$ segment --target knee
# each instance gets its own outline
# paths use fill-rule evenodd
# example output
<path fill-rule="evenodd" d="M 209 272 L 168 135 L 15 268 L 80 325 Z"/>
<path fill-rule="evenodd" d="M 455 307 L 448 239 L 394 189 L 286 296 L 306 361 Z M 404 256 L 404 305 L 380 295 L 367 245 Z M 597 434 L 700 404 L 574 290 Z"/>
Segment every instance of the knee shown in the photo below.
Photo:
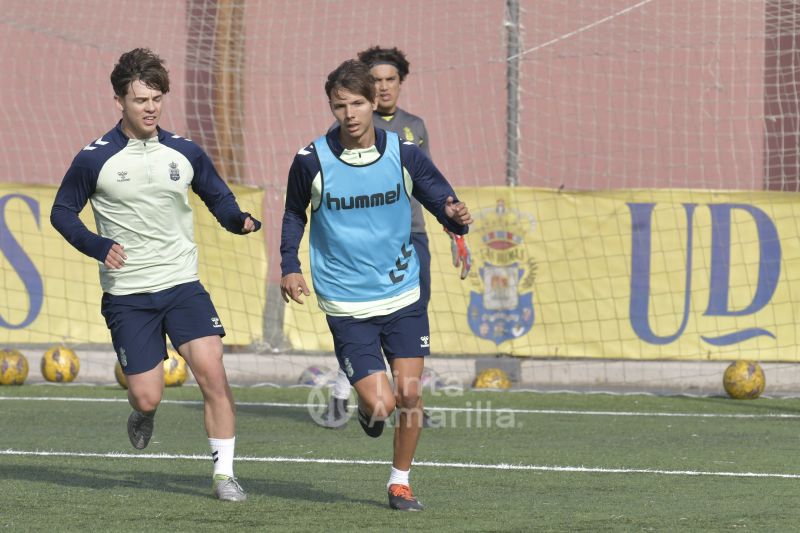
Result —
<path fill-rule="evenodd" d="M 397 396 L 396 403 L 398 408 L 402 410 L 410 410 L 422 408 L 422 398 L 420 392 L 416 391 L 400 391 Z"/>
<path fill-rule="evenodd" d="M 208 391 L 210 392 L 217 388 L 220 388 L 226 380 L 218 369 L 212 369 L 208 367 L 204 367 L 193 371 L 193 375 L 198 385 L 202 391 Z"/>
<path fill-rule="evenodd" d="M 150 390 L 133 392 L 129 390 L 128 396 L 130 405 L 138 411 L 145 413 L 154 412 L 159 405 L 162 398 L 161 390 Z"/>
<path fill-rule="evenodd" d="M 372 417 L 377 420 L 385 420 L 393 413 L 396 407 L 396 401 L 394 397 L 390 395 L 385 395 L 379 397 L 372 403 L 365 406 L 367 410 L 369 410 Z"/>
<path fill-rule="evenodd" d="M 194 375 L 202 394 L 206 400 L 214 400 L 231 396 L 230 387 L 224 371 L 220 373 Z"/>
<path fill-rule="evenodd" d="M 223 393 L 227 387 L 227 378 L 224 366 L 221 358 L 209 358 L 201 362 L 195 362 L 194 366 L 190 366 L 193 375 L 198 385 L 204 393 L 215 394 Z"/>

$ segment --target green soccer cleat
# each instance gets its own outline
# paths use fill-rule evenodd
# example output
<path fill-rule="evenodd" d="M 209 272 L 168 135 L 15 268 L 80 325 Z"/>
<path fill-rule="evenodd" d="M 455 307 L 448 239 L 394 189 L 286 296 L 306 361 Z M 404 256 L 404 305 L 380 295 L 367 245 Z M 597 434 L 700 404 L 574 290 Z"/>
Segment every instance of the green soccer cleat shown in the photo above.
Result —
<path fill-rule="evenodd" d="M 220 474 L 216 474 L 213 478 L 213 482 L 212 487 L 216 498 L 222 501 L 245 501 L 247 496 L 243 489 L 235 478 Z"/>
<path fill-rule="evenodd" d="M 410 487 L 411 486 L 400 484 L 391 484 L 388 488 L 388 497 L 390 507 L 395 510 L 410 511 L 421 511 L 424 507 L 414 496 Z"/>
<path fill-rule="evenodd" d="M 141 450 L 147 447 L 152 436 L 154 423 L 154 413 L 147 415 L 135 410 L 130 415 L 127 422 L 127 429 L 129 438 L 131 443 L 135 449 Z"/>

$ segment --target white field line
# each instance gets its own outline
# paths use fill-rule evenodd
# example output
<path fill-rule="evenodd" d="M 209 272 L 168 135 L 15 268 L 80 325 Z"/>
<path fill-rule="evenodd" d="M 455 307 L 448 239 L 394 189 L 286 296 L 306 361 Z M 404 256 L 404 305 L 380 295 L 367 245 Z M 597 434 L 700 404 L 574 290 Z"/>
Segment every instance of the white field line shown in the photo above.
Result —
<path fill-rule="evenodd" d="M 800 474 L 790 474 L 759 472 L 738 472 L 652 469 L 622 468 L 610 468 L 573 466 L 509 464 L 505 463 L 493 464 L 447 462 L 424 461 L 414 461 L 415 466 L 423 466 L 439 468 L 481 469 L 488 470 L 554 472 L 579 473 L 628 474 L 642 474 L 688 476 L 705 476 L 759 478 L 800 479 Z M 111 459 L 188 460 L 197 460 L 208 461 L 208 455 L 162 454 L 102 453 L 82 452 L 46 451 L 35 450 L 30 451 L 8 449 L 0 451 L 0 456 L 78 457 Z M 304 463 L 346 465 L 390 465 L 390 461 L 348 459 L 333 459 L 277 456 L 269 457 L 237 456 L 236 462 L 273 463 Z"/>
<path fill-rule="evenodd" d="M 549 415 L 615 416 L 656 417 L 715 418 L 750 419 L 800 419 L 800 414 L 782 413 L 699 413 L 608 411 L 574 410 L 501 408 L 480 407 L 481 401 L 475 401 L 476 407 L 450 407 L 424 406 L 427 411 L 459 412 L 468 413 L 536 414 Z M 127 398 L 96 398 L 74 397 L 12 397 L 0 396 L 0 401 L 44 401 L 100 403 L 128 403 Z M 309 409 L 320 408 L 321 404 L 307 403 L 255 402 L 236 402 L 236 406 L 261 407 L 275 407 Z M 201 400 L 162 400 L 161 404 L 192 405 L 203 405 Z"/>

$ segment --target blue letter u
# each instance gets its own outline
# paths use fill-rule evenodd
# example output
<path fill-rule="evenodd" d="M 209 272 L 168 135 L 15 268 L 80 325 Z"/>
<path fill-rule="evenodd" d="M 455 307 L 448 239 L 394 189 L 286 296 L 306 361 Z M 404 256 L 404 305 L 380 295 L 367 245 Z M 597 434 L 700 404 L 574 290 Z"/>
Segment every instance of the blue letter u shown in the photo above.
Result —
<path fill-rule="evenodd" d="M 683 204 L 686 213 L 687 225 L 687 245 L 685 270 L 684 307 L 682 321 L 677 331 L 673 335 L 661 336 L 654 334 L 649 324 L 648 314 L 650 295 L 650 279 L 651 271 L 650 267 L 651 253 L 652 212 L 655 207 L 655 203 L 628 203 L 632 220 L 632 252 L 629 318 L 633 329 L 639 338 L 649 343 L 661 345 L 670 343 L 681 336 L 687 325 L 690 305 L 693 240 L 693 214 L 696 204 Z"/>

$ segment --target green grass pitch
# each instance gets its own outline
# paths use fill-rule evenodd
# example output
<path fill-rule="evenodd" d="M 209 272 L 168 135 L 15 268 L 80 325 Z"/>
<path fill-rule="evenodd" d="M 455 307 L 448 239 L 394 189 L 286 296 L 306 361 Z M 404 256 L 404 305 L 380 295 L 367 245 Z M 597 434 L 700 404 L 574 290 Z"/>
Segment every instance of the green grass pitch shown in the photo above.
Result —
<path fill-rule="evenodd" d="M 154 438 L 147 450 L 136 452 L 129 444 L 124 426 L 129 410 L 124 391 L 111 386 L 27 385 L 0 388 L 0 531 L 293 531 L 412 530 L 443 531 L 729 531 L 733 529 L 780 531 L 795 529 L 800 520 L 796 501 L 800 479 L 799 441 L 800 399 L 731 400 L 723 398 L 664 397 L 632 395 L 462 391 L 426 397 L 427 408 L 444 427 L 424 430 L 411 476 L 413 489 L 427 509 L 420 513 L 401 513 L 388 509 L 385 488 L 391 457 L 391 430 L 378 439 L 367 438 L 353 419 L 342 431 L 324 430 L 310 421 L 308 388 L 235 388 L 238 416 L 236 473 L 250 498 L 244 503 L 219 502 L 210 497 L 211 467 L 203 425 L 199 390 L 195 387 L 169 388 L 157 415 Z"/>

